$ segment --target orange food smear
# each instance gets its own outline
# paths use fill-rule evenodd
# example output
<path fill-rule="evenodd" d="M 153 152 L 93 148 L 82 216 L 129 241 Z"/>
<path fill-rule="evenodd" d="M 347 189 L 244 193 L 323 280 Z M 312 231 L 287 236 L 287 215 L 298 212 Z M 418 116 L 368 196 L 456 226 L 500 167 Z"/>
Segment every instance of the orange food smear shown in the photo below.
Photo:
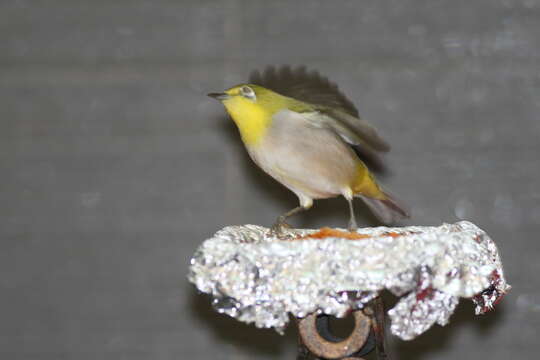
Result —
<path fill-rule="evenodd" d="M 357 240 L 371 238 L 374 236 L 352 232 L 348 232 L 334 229 L 326 227 L 322 227 L 318 232 L 311 234 L 304 235 L 297 238 L 294 240 L 311 239 L 323 239 L 331 237 L 339 238 L 343 238 L 351 240 Z M 395 238 L 405 234 L 401 234 L 393 232 L 386 232 L 377 237 L 389 236 Z"/>

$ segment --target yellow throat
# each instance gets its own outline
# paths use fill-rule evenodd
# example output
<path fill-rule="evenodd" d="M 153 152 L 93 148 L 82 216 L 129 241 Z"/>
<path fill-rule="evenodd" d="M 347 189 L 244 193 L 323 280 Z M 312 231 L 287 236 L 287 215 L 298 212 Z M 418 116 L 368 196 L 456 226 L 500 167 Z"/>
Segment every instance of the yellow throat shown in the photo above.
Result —
<path fill-rule="evenodd" d="M 242 139 L 247 146 L 256 146 L 265 136 L 269 126 L 271 126 L 274 114 L 286 109 L 298 112 L 301 112 L 313 110 L 312 106 L 306 103 L 284 96 L 258 85 L 246 84 L 242 84 L 231 88 L 225 91 L 226 97 L 222 102 L 231 117 L 239 129 Z"/>
<path fill-rule="evenodd" d="M 257 144 L 262 139 L 271 123 L 273 112 L 270 110 L 248 99 L 238 96 L 235 96 L 223 101 L 223 103 L 227 111 L 239 129 L 242 139 L 246 145 L 253 146 Z"/>

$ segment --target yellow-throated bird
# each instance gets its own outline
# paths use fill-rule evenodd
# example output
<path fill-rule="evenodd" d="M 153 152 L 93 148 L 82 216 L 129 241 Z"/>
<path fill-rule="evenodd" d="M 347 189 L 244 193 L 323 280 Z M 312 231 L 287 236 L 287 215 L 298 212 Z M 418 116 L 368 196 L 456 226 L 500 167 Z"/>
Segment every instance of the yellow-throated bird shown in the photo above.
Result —
<path fill-rule="evenodd" d="M 377 133 L 374 127 L 359 118 L 357 110 L 335 85 L 315 72 L 307 72 L 304 67 L 293 69 L 285 66 L 277 70 L 271 66 L 263 73 L 253 72 L 248 83 L 235 86 L 221 93 L 212 93 L 208 95 L 221 101 L 238 128 L 244 144 L 250 156 L 263 170 L 298 196 L 301 205 L 278 217 L 273 229 L 281 229 L 287 217 L 310 208 L 314 199 L 323 199 L 343 195 L 348 202 L 350 212 L 349 231 L 357 228 L 353 205 L 353 197 L 360 197 L 383 223 L 390 223 L 408 216 L 407 212 L 378 184 L 364 163 L 351 147 L 357 146 L 368 152 L 389 151 L 389 146 Z"/>

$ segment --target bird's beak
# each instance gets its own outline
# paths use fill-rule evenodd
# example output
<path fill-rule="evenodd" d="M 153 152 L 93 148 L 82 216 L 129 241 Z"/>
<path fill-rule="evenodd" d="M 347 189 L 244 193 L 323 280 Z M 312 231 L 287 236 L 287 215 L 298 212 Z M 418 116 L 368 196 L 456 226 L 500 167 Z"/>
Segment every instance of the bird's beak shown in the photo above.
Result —
<path fill-rule="evenodd" d="M 209 93 L 208 96 L 216 99 L 220 101 L 227 99 L 231 96 L 225 93 Z"/>

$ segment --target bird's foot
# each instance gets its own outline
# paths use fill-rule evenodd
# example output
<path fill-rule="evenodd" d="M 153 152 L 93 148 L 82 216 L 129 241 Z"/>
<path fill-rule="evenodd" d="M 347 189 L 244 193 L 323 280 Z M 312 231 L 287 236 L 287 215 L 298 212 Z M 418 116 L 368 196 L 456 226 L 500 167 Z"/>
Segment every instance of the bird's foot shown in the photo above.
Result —
<path fill-rule="evenodd" d="M 283 237 L 283 236 L 287 235 L 287 230 L 291 229 L 291 226 L 284 221 L 285 220 L 278 219 L 278 221 L 272 225 L 270 229 L 270 233 L 278 237 Z"/>
<path fill-rule="evenodd" d="M 357 232 L 358 228 L 356 221 L 352 220 L 350 222 L 349 220 L 348 227 L 348 231 L 351 232 Z"/>

